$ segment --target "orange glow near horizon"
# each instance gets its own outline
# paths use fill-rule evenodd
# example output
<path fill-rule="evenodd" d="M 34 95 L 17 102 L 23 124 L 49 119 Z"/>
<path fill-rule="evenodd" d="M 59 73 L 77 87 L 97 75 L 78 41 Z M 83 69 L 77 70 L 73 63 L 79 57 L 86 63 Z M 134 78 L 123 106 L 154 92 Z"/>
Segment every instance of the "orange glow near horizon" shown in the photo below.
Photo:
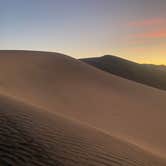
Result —
<path fill-rule="evenodd" d="M 63 53 L 76 58 L 82 58 L 98 56 L 102 56 L 106 54 L 109 54 L 126 58 L 138 62 L 145 63 L 166 64 L 166 0 L 87 0 L 62 0 L 41 0 L 37 1 L 31 0 L 25 1 L 17 0 L 9 2 L 6 0 L 0 4 L 0 19 L 1 23 L 0 30 L 0 50 L 10 49 L 13 50 L 29 50 L 50 51 Z"/>
<path fill-rule="evenodd" d="M 166 23 L 166 19 L 162 18 L 153 18 L 149 19 L 146 19 L 141 21 L 137 21 L 129 22 L 128 25 L 131 26 L 139 27 L 144 26 L 148 26 L 161 25 Z"/>
<path fill-rule="evenodd" d="M 159 31 L 149 32 L 137 34 L 133 35 L 134 38 L 143 39 L 149 39 L 162 38 L 166 38 L 166 30 L 163 30 Z"/>

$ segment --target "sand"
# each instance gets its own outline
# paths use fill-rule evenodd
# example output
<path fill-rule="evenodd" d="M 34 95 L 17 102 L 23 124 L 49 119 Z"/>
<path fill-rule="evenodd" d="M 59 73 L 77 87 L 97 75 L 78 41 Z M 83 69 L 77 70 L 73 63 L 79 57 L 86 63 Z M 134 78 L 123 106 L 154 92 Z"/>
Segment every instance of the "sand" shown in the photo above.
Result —
<path fill-rule="evenodd" d="M 111 75 L 90 66 L 80 61 L 64 55 L 56 53 L 25 51 L 0 51 L 0 116 L 1 121 L 0 142 L 0 160 L 2 164 L 26 165 L 22 163 L 27 163 L 31 165 L 106 165 L 115 166 L 119 165 L 130 166 L 136 165 L 162 166 L 166 165 L 165 159 L 166 149 L 166 136 L 165 132 L 166 127 L 166 123 L 165 119 L 166 115 L 166 92 L 159 90 Z"/>
<path fill-rule="evenodd" d="M 68 166 L 84 166 L 88 165 L 95 166 L 118 166 L 122 165 L 127 166 L 142 166 L 146 165 L 163 166 L 166 164 L 165 160 L 155 156 L 135 146 L 122 141 L 96 129 L 84 124 L 82 124 L 67 118 L 40 108 L 38 108 L 32 105 L 28 105 L 11 97 L 0 95 L 0 100 L 0 164 L 6 166 L 11 165 L 24 166 L 22 165 L 56 166 L 54 165 L 61 166 L 65 165 Z"/>
<path fill-rule="evenodd" d="M 105 56 L 80 59 L 80 60 L 95 67 L 107 72 L 126 79 L 140 83 L 156 88 L 163 90 L 166 90 L 166 76 L 165 78 L 166 72 L 166 66 L 160 65 L 145 64 L 141 64 L 118 57 L 110 55 L 103 55 Z"/>

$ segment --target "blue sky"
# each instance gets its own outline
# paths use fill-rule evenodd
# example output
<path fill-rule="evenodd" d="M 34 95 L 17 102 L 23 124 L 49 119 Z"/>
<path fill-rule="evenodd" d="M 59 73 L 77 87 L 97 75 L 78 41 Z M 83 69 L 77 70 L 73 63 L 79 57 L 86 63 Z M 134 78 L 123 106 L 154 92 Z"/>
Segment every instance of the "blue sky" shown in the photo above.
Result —
<path fill-rule="evenodd" d="M 140 62 L 151 63 L 166 64 L 166 7 L 166 0 L 83 0 L 0 0 L 0 49 L 20 49 L 52 51 L 64 53 L 77 58 L 81 57 L 100 56 L 106 54 L 112 54 Z"/>

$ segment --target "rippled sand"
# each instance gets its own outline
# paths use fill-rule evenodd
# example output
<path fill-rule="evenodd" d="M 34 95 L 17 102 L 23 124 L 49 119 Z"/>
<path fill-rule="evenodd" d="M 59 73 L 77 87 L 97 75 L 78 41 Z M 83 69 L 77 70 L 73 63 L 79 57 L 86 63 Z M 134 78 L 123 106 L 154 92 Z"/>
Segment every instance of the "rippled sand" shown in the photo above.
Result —
<path fill-rule="evenodd" d="M 166 114 L 166 93 L 162 91 L 138 84 L 103 72 L 87 65 L 79 61 L 63 55 L 55 53 L 18 51 L 0 51 L 0 150 L 0 165 L 42 165 L 91 166 L 153 166 L 165 166 L 166 139 L 165 128 L 166 124 L 165 120 Z"/>

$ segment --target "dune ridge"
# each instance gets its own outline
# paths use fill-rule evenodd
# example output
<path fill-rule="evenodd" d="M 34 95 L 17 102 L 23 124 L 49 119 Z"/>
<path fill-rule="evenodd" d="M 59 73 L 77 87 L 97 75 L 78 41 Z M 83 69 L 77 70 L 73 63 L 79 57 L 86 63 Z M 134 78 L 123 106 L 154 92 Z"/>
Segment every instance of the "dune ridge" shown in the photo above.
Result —
<path fill-rule="evenodd" d="M 143 164 L 148 165 L 157 166 L 164 165 L 164 159 L 159 160 L 160 157 L 165 158 L 166 150 L 166 134 L 164 133 L 166 124 L 165 120 L 166 114 L 166 102 L 165 104 L 166 93 L 163 91 L 143 85 L 106 73 L 73 58 L 57 53 L 30 51 L 0 51 L 0 93 L 5 95 L 14 97 L 20 101 L 24 101 L 24 103 L 39 107 L 44 110 L 47 110 L 43 117 L 39 122 L 35 119 L 40 117 L 40 113 L 36 114 L 36 109 L 30 107 L 23 117 L 13 121 L 19 123 L 18 126 L 20 126 L 24 123 L 33 124 L 31 127 L 39 123 L 48 124 L 48 121 L 58 121 L 61 125 L 59 118 L 56 118 L 57 114 L 65 117 L 74 121 L 81 122 L 99 130 L 110 135 L 120 139 L 125 143 L 116 144 L 114 140 L 111 144 L 112 137 L 105 138 L 100 132 L 91 131 L 95 133 L 91 138 L 87 138 L 87 136 L 91 137 L 88 127 L 84 130 L 80 129 L 79 124 L 77 124 L 69 128 L 68 125 L 62 124 L 64 126 L 68 129 L 63 132 L 67 134 L 69 129 L 70 136 L 76 136 L 72 129 L 78 128 L 76 133 L 79 139 L 84 138 L 94 140 L 88 144 L 88 147 L 94 146 L 96 137 L 104 137 L 104 139 L 98 140 L 95 144 L 104 144 L 104 152 L 108 147 L 108 153 L 112 153 L 112 147 L 116 154 L 122 153 L 121 155 L 126 158 L 133 159 L 133 152 L 136 154 L 134 158 L 140 160 L 147 161 Z M 15 111 L 6 111 L 7 117 L 13 114 L 12 118 L 22 115 L 23 108 L 18 111 L 16 106 Z M 40 125 L 29 134 L 39 137 Z M 132 147 L 128 154 L 124 149 L 132 146 L 131 144 L 135 145 L 145 150 L 139 150 Z M 27 112 L 33 112 L 28 121 L 26 121 Z M 53 129 L 53 125 L 49 125 L 48 129 L 61 131 L 57 128 Z M 47 141 L 40 143 L 47 146 Z M 7 109 L 11 103 L 10 102 L 6 104 Z M 109 161 L 102 165 L 110 165 Z M 124 162 L 113 164 L 118 166 Z M 83 152 L 87 155 L 88 148 Z M 79 130 L 83 131 L 83 135 L 80 134 Z M 55 146 L 60 146 L 58 141 Z M 53 153 L 58 152 L 54 148 Z M 56 114 L 54 119 L 51 115 Z M 22 128 L 26 131 L 26 126 Z M 49 130 L 48 134 L 53 133 Z M 86 165 L 91 165 L 87 163 L 83 163 Z M 61 120 L 66 124 L 65 120 Z M 68 136 L 64 139 L 68 140 Z M 52 156 L 48 151 L 49 156 Z M 144 165 L 142 164 L 134 164 L 137 165 Z M 73 140 L 76 141 L 77 137 Z M 122 146 L 126 147 L 121 149 Z M 42 140 L 41 138 L 36 140 Z M 51 146 L 54 146 L 52 142 Z M 57 149 L 61 150 L 61 147 Z M 72 154 L 70 155 L 72 159 Z"/>
<path fill-rule="evenodd" d="M 48 165 L 60 166 L 65 165 L 71 166 L 78 165 L 82 166 L 87 165 L 98 166 L 96 165 L 118 166 L 116 165 L 137 166 L 144 165 L 165 166 L 166 161 L 136 147 L 132 145 L 119 140 L 104 133 L 98 130 L 71 120 L 53 113 L 31 105 L 26 104 L 17 100 L 12 97 L 0 95 L 0 158 L 0 163 L 4 165 L 16 165 L 21 166 L 26 164 L 31 165 L 37 165 L 41 166 Z"/>
<path fill-rule="evenodd" d="M 103 55 L 105 56 L 89 58 L 81 59 L 80 60 L 95 67 L 112 74 L 140 83 L 157 88 L 162 90 L 166 90 L 166 76 L 165 78 L 166 72 L 166 66 L 162 65 L 142 64 L 141 64 L 134 62 L 118 57 L 111 55 Z"/>

